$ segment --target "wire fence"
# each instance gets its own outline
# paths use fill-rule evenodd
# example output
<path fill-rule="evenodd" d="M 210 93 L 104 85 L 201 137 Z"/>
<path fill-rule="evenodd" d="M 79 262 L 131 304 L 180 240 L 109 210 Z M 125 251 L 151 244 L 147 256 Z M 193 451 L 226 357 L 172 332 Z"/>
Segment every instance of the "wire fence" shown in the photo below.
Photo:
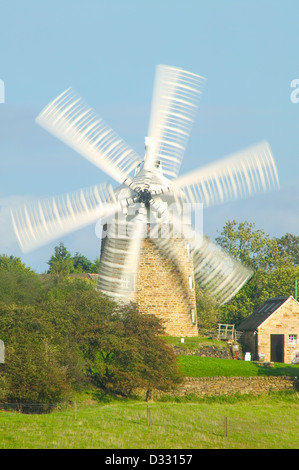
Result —
<path fill-rule="evenodd" d="M 0 403 L 0 411 L 15 412 L 26 414 L 48 414 L 54 411 L 60 411 L 68 409 L 73 411 L 74 420 L 77 420 L 77 403 L 75 400 L 74 402 L 62 403 Z M 149 404 L 144 403 L 144 407 L 143 407 L 145 411 L 141 414 L 139 416 L 140 423 L 146 423 L 149 428 L 152 424 L 152 410 Z M 225 415 L 223 425 L 219 424 L 220 428 L 223 427 L 223 435 L 227 438 L 228 430 L 228 423 L 227 418 Z M 116 420 L 122 421 L 124 419 L 130 422 L 127 415 L 127 409 L 124 416 L 118 413 Z M 136 415 L 134 415 L 134 420 L 136 420 Z M 115 422 L 115 416 L 113 419 Z"/>

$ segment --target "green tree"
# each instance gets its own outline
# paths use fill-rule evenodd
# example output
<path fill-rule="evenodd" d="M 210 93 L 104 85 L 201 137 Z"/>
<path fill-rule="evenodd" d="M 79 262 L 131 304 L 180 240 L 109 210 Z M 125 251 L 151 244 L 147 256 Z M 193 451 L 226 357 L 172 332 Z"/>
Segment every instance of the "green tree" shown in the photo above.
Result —
<path fill-rule="evenodd" d="M 232 300 L 220 308 L 221 320 L 230 323 L 234 323 L 237 325 L 247 316 L 251 314 L 256 308 L 269 298 L 284 295 L 293 295 L 295 280 L 298 276 L 298 270 L 294 263 L 294 255 L 296 252 L 296 237 L 289 235 L 280 239 L 274 238 L 270 238 L 264 231 L 255 228 L 255 224 L 247 222 L 239 223 L 234 220 L 226 223 L 220 235 L 216 240 L 219 245 L 233 257 L 253 269 L 253 276 L 249 281 L 237 294 Z"/>
<path fill-rule="evenodd" d="M 48 262 L 49 266 L 48 273 L 52 274 L 54 278 L 61 278 L 65 277 L 74 271 L 73 261 L 70 253 L 66 248 L 62 242 L 57 246 L 55 246 L 54 251 L 54 256 L 53 254 Z"/>
<path fill-rule="evenodd" d="M 165 388 L 173 386 L 180 380 L 175 357 L 171 348 L 167 346 L 161 336 L 164 332 L 158 319 L 150 315 L 144 315 L 137 313 L 135 305 L 119 306 L 94 288 L 92 284 L 87 283 L 79 279 L 62 279 L 49 290 L 45 307 L 47 311 L 47 317 L 51 323 L 56 324 L 56 335 L 62 338 L 67 335 L 72 344 L 76 344 L 81 351 L 87 377 L 91 379 L 95 385 L 103 390 L 128 396 L 138 387 L 145 388 L 149 390 L 153 388 Z"/>
<path fill-rule="evenodd" d="M 90 381 L 102 390 L 128 396 L 138 387 L 148 389 L 148 397 L 153 388 L 167 389 L 175 386 L 181 379 L 173 351 L 160 336 L 165 333 L 156 317 L 138 313 L 135 305 L 120 306 L 94 288 L 93 283 L 81 279 L 64 276 L 47 277 L 41 282 L 39 277 L 27 270 L 23 273 L 23 268 L 17 262 L 19 270 L 27 277 L 23 287 L 31 294 L 26 299 L 18 298 L 18 302 L 11 296 L 0 300 L 0 325 L 1 337 L 6 347 L 6 367 L 0 371 L 0 394 L 3 399 L 21 403 L 53 403 L 64 400 L 79 387 Z M 69 254 L 61 244 L 56 251 L 57 259 L 53 259 L 53 264 L 60 261 L 59 254 L 65 260 L 70 260 Z M 40 292 L 38 296 L 33 296 L 33 287 L 38 279 Z"/>
<path fill-rule="evenodd" d="M 276 243 L 277 241 L 278 246 L 282 253 L 286 253 L 291 259 L 294 264 L 298 266 L 299 264 L 299 236 L 296 236 L 289 233 L 286 233 L 285 235 L 280 238 L 276 238 Z"/>
<path fill-rule="evenodd" d="M 235 259 L 247 266 L 255 270 L 260 268 L 268 271 L 274 269 L 279 265 L 283 264 L 290 261 L 288 254 L 280 249 L 276 239 L 271 239 L 262 229 L 256 229 L 255 224 L 247 221 L 239 223 L 234 220 L 226 223 L 220 234 L 216 239 L 217 244 Z"/>
<path fill-rule="evenodd" d="M 42 305 L 20 305 L 12 304 L 8 305 L 0 303 L 0 325 L 1 337 L 6 345 L 5 367 L 1 375 L 2 382 L 6 385 L 5 395 L 6 401 L 25 403 L 55 403 L 67 399 L 74 389 L 83 382 L 83 369 L 81 355 L 74 345 L 66 335 L 62 336 L 58 334 L 56 323 L 51 321 L 55 317 L 49 318 L 46 311 L 44 311 Z"/>
<path fill-rule="evenodd" d="M 97 257 L 93 263 L 85 256 L 78 252 L 77 251 L 73 257 L 62 242 L 57 246 L 55 246 L 53 254 L 48 262 L 49 266 L 48 274 L 49 273 L 56 277 L 62 278 L 65 277 L 71 273 L 98 273 L 99 269 L 99 258 Z"/>
<path fill-rule="evenodd" d="M 207 294 L 204 290 L 199 287 L 197 282 L 195 287 L 196 297 L 196 304 L 198 324 L 200 331 L 214 329 L 219 321 L 220 312 L 217 304 L 212 296 Z"/>
<path fill-rule="evenodd" d="M 260 270 L 255 273 L 254 280 L 256 288 L 256 294 L 254 300 L 254 307 L 257 307 L 269 298 L 279 296 L 287 296 L 291 295 L 294 296 L 295 292 L 295 280 L 299 278 L 299 266 L 289 264 L 278 266 L 276 270 L 270 273 L 265 272 Z"/>
<path fill-rule="evenodd" d="M 101 258 L 97 257 L 96 258 L 92 264 L 91 265 L 91 272 L 94 273 L 99 273 L 100 259 Z"/>
<path fill-rule="evenodd" d="M 19 271 L 28 272 L 32 272 L 31 268 L 25 266 L 22 262 L 20 258 L 12 255 L 9 256 L 5 254 L 4 254 L 0 256 L 0 270 L 8 272 L 12 271 L 14 272 Z"/>
<path fill-rule="evenodd" d="M 74 272 L 77 273 L 91 273 L 92 271 L 92 262 L 89 260 L 83 255 L 77 252 L 76 252 L 74 256 L 71 258 L 73 263 Z"/>
<path fill-rule="evenodd" d="M 163 332 L 159 321 L 156 317 L 149 315 L 143 315 L 137 312 L 135 306 L 120 308 L 112 317 L 89 327 L 85 334 L 85 341 L 90 373 L 97 386 L 106 391 L 128 396 L 137 388 L 147 389 L 147 396 L 149 397 L 153 388 L 165 390 L 175 386 L 182 380 L 177 368 L 176 359 L 172 350 L 160 336 Z"/>
<path fill-rule="evenodd" d="M 10 341 L 6 349 L 6 375 L 9 386 L 7 392 L 7 400 L 11 402 L 24 403 L 56 403 L 66 399 L 71 394 L 72 388 L 66 376 L 66 368 L 61 364 L 60 357 L 60 352 L 57 348 L 45 341 L 37 341 L 36 337 L 32 334 L 28 333 L 12 344 L 11 345 Z"/>
<path fill-rule="evenodd" d="M 26 304 L 34 302 L 40 299 L 43 293 L 43 285 L 38 275 L 28 267 L 23 264 L 20 259 L 13 256 L 1 255 L 0 258 L 0 299 L 7 303 L 14 302 Z"/>
<path fill-rule="evenodd" d="M 85 256 L 77 252 L 76 252 L 74 256 L 72 258 L 74 268 L 74 272 L 79 273 L 98 273 L 99 271 L 99 264 L 100 260 L 98 256 L 92 263 L 86 256 Z"/>

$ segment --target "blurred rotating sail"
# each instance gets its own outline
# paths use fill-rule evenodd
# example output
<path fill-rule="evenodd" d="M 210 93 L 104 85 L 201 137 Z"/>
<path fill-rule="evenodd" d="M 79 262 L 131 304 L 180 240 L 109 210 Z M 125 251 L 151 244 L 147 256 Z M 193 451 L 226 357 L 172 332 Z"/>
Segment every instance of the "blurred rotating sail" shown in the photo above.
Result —
<path fill-rule="evenodd" d="M 45 108 L 36 118 L 36 122 L 105 172 L 119 182 L 123 182 L 132 170 L 137 167 L 140 161 L 140 157 L 92 110 L 72 88 L 68 88 Z"/>
<path fill-rule="evenodd" d="M 234 259 L 206 238 L 204 237 L 202 241 L 198 242 L 198 238 L 196 235 L 191 243 L 193 251 L 194 269 L 195 279 L 202 288 L 207 292 L 221 305 L 227 303 L 243 286 L 250 278 L 253 273 L 250 269 L 244 266 L 239 262 Z"/>
<path fill-rule="evenodd" d="M 116 217 L 111 218 L 106 238 L 103 239 L 101 254 L 101 262 L 98 279 L 98 288 L 104 293 L 121 301 L 129 301 L 134 299 L 135 287 L 137 277 L 142 241 L 146 237 L 147 221 L 147 212 L 143 203 L 138 204 L 139 209 L 137 214 L 130 221 L 123 212 L 119 212 Z"/>
<path fill-rule="evenodd" d="M 29 251 L 36 248 L 57 238 L 78 229 L 97 221 L 98 219 L 113 213 L 119 209 L 122 205 L 116 199 L 111 185 L 107 184 L 103 184 L 56 197 L 50 198 L 12 209 L 11 212 L 15 232 L 23 251 Z"/>
<path fill-rule="evenodd" d="M 153 162 L 159 160 L 162 162 L 163 172 L 166 176 L 173 178 L 177 177 L 198 106 L 198 103 L 204 78 L 190 72 L 174 67 L 159 65 L 157 69 L 154 87 L 152 106 L 148 134 L 149 137 L 153 139 Z"/>
<path fill-rule="evenodd" d="M 171 205 L 179 202 L 179 206 L 186 204 L 194 209 L 197 203 L 209 206 L 247 197 L 262 191 L 278 188 L 278 176 L 269 145 L 262 143 L 178 178 L 179 171 L 197 109 L 204 79 L 199 75 L 174 67 L 161 65 L 157 68 L 148 133 L 145 139 L 146 155 L 142 160 L 70 87 L 45 108 L 36 119 L 41 126 L 56 136 L 121 184 L 114 192 L 110 185 L 100 185 L 56 198 L 30 204 L 12 211 L 14 228 L 23 250 L 27 251 L 105 217 L 109 219 L 107 236 L 103 239 L 98 284 L 100 290 L 120 300 L 132 300 L 134 294 L 142 241 L 146 236 L 148 211 L 154 210 L 156 221 L 154 228 L 150 227 L 150 237 L 158 248 L 162 250 L 183 274 L 181 250 L 188 243 L 193 253 L 195 278 L 221 305 L 231 299 L 250 277 L 251 272 L 193 230 L 187 219 L 177 221 Z"/>
<path fill-rule="evenodd" d="M 188 201 L 192 204 L 202 202 L 206 207 L 234 200 L 245 198 L 257 193 L 275 189 L 279 187 L 277 171 L 270 147 L 267 142 L 263 142 L 223 159 L 182 176 L 176 179 L 174 185 L 174 193 L 179 190 L 183 191 Z"/>
<path fill-rule="evenodd" d="M 203 237 L 193 230 L 189 224 L 182 224 L 178 217 L 166 210 L 162 213 L 161 211 L 160 216 L 165 223 L 182 230 L 181 240 L 177 239 L 175 243 L 172 239 L 155 236 L 154 242 L 176 265 L 179 270 L 183 270 L 181 255 L 181 248 L 188 244 L 193 255 L 194 275 L 196 282 L 207 292 L 214 298 L 217 303 L 221 305 L 228 302 L 241 288 L 249 279 L 252 275 L 252 271 L 231 257 L 205 237 Z M 159 207 L 155 204 L 156 208 Z"/>

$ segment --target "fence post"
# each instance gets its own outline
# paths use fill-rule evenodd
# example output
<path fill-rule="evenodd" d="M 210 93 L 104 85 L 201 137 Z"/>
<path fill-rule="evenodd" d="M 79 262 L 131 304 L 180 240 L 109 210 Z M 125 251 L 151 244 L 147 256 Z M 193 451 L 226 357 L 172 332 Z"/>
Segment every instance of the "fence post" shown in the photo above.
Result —
<path fill-rule="evenodd" d="M 150 425 L 151 423 L 151 418 L 149 405 L 147 405 L 147 424 Z"/>
<path fill-rule="evenodd" d="M 224 437 L 227 437 L 227 417 L 224 417 Z"/>

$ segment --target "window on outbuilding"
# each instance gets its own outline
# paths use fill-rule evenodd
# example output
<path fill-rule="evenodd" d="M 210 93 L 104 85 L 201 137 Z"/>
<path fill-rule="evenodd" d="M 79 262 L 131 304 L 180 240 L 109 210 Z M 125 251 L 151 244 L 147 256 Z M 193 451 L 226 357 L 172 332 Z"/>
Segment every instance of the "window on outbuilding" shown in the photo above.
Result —
<path fill-rule="evenodd" d="M 296 345 L 297 343 L 297 334 L 289 334 L 288 337 L 288 343 L 292 345 Z"/>

